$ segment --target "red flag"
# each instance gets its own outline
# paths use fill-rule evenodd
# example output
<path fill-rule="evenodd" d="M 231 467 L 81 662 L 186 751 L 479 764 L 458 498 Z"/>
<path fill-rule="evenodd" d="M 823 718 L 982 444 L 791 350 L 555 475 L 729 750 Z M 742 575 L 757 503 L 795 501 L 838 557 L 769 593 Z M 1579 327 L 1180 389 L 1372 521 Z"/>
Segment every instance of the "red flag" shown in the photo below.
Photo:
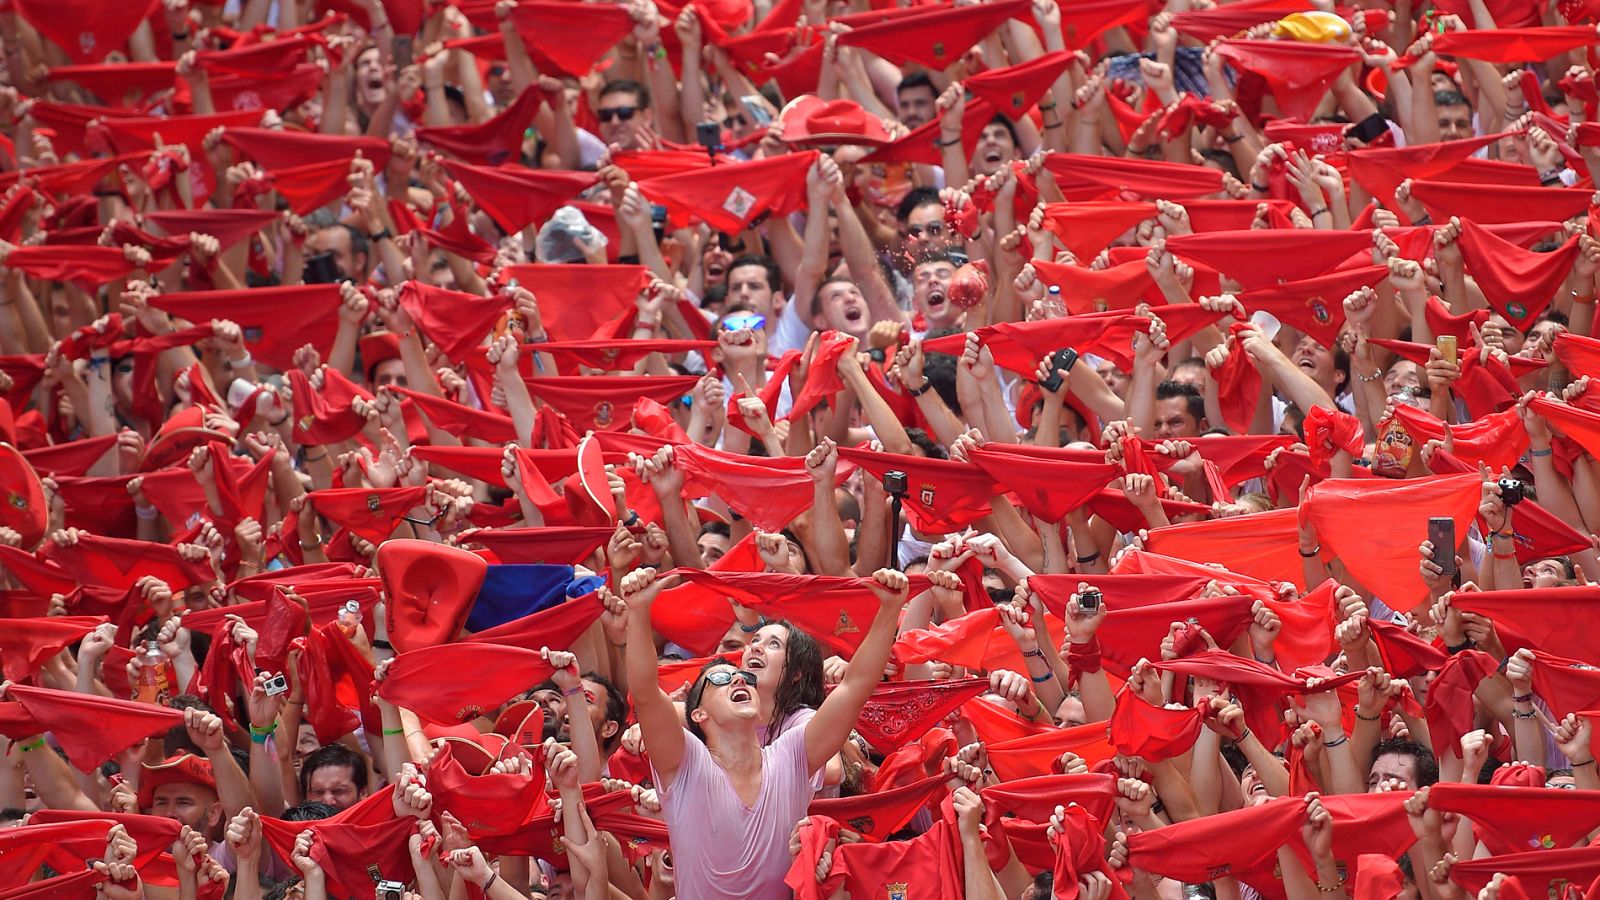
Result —
<path fill-rule="evenodd" d="M 1193 746 L 1202 728 L 1201 714 L 1193 708 L 1172 709 L 1153 706 L 1136 694 L 1124 688 L 1117 696 L 1116 707 L 1110 722 L 1110 739 L 1121 754 L 1141 757 L 1150 763 L 1160 762 L 1185 753 Z"/>
<path fill-rule="evenodd" d="M 1352 47 L 1284 41 L 1258 40 L 1227 40 L 1216 47 L 1216 52 L 1240 70 L 1258 75 L 1265 79 L 1285 117 L 1311 121 L 1320 102 L 1335 79 L 1352 64 L 1361 62 L 1361 55 Z"/>
<path fill-rule="evenodd" d="M 1366 232 L 1322 232 L 1306 229 L 1285 230 L 1251 230 L 1175 235 L 1168 238 L 1167 249 L 1183 259 L 1202 263 L 1239 281 L 1248 289 L 1264 288 L 1277 284 L 1279 280 L 1304 281 L 1330 272 L 1357 254 L 1370 254 L 1372 237 Z M 1269 258 L 1276 262 L 1270 273 L 1261 269 L 1260 260 Z M 1342 295 L 1333 303 L 1342 304 Z"/>
<path fill-rule="evenodd" d="M 1492 854 L 1510 854 L 1566 848 L 1585 841 L 1589 830 L 1585 825 L 1593 822 L 1600 811 L 1600 791 L 1584 790 L 1573 791 L 1548 789 L 1543 786 L 1525 787 L 1440 782 L 1431 789 L 1428 798 L 1428 808 L 1445 813 L 1454 813 L 1471 819 L 1475 835 Z"/>
<path fill-rule="evenodd" d="M 417 127 L 415 133 L 418 140 L 447 155 L 482 165 L 497 166 L 520 158 L 524 134 L 545 99 L 543 91 L 536 86 L 529 86 L 503 110 L 488 120 L 477 124 Z"/>
<path fill-rule="evenodd" d="M 246 347 L 253 356 L 274 367 L 286 371 L 293 368 L 293 353 L 308 342 L 325 356 L 330 351 L 338 325 L 338 312 L 341 302 L 338 285 L 320 284 L 233 290 L 198 291 L 158 295 L 150 299 L 150 305 L 193 322 L 222 318 L 233 320 L 241 327 Z"/>
<path fill-rule="evenodd" d="M 666 206 L 672 227 L 683 227 L 695 221 L 703 221 L 717 230 L 734 233 L 770 216 L 782 216 L 802 208 L 805 200 L 806 174 L 817 158 L 814 150 L 765 159 L 713 167 L 708 169 L 652 178 L 637 184 L 647 199 Z"/>
<path fill-rule="evenodd" d="M 1465 264 L 1490 304 L 1521 331 L 1526 332 L 1538 318 L 1569 273 L 1580 249 L 1577 236 L 1571 238 L 1557 250 L 1547 253 L 1527 251 L 1510 242 L 1491 234 L 1469 220 L 1462 220 L 1459 242 Z"/>
<path fill-rule="evenodd" d="M 1416 548 L 1427 536 L 1427 520 L 1433 516 L 1448 516 L 1454 520 L 1457 534 L 1463 534 L 1477 507 L 1482 480 L 1476 474 L 1404 480 L 1374 479 L 1329 479 L 1313 486 L 1303 505 L 1322 546 L 1345 564 L 1352 577 L 1394 609 L 1407 610 L 1426 600 L 1426 591 L 1416 568 Z M 1371 528 L 1371 517 L 1380 511 L 1385 524 L 1382 529 Z"/>
<path fill-rule="evenodd" d="M 183 723 L 182 711 L 140 702 L 121 700 L 73 692 L 12 684 L 8 693 L 34 719 L 55 736 L 73 766 L 84 772 L 89 772 L 143 738 L 160 733 Z"/>
<path fill-rule="evenodd" d="M 479 642 L 471 642 L 417 648 L 397 656 L 379 688 L 378 695 L 396 706 L 405 708 L 432 722 L 455 724 L 489 714 L 512 697 L 549 678 L 553 670 L 537 650 Z"/>
<path fill-rule="evenodd" d="M 940 7 L 928 12 L 896 17 L 888 21 L 859 26 L 841 36 L 840 41 L 845 45 L 863 48 L 894 62 L 914 61 L 934 69 L 944 69 L 961 57 L 965 52 L 1009 19 L 1025 13 L 1027 8 L 1023 0 L 1002 0 L 979 7 Z"/>
<path fill-rule="evenodd" d="M 560 207 L 596 182 L 594 173 L 527 169 L 513 166 L 499 167 L 479 166 L 456 160 L 443 160 L 445 168 L 471 195 L 475 203 L 508 234 L 518 232 L 532 224 L 543 223 Z"/>
<path fill-rule="evenodd" d="M 875 478 L 882 479 L 888 471 L 901 471 L 907 475 L 907 493 L 903 506 L 907 521 L 918 531 L 941 534 L 959 530 L 991 513 L 990 501 L 998 491 L 993 479 L 981 468 L 973 464 L 850 448 L 839 448 L 840 459 L 854 462 Z"/>

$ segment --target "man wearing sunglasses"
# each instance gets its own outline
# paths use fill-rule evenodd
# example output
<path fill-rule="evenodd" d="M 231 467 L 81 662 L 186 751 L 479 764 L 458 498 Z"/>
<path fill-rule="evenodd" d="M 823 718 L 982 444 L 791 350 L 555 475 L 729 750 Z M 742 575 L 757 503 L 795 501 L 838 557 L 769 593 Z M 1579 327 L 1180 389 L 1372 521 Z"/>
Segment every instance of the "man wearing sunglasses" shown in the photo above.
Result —
<path fill-rule="evenodd" d="M 620 80 L 608 83 L 601 91 L 596 112 L 599 123 L 599 136 L 606 146 L 615 145 L 624 150 L 652 149 L 654 124 L 650 93 L 646 87 L 634 81 Z"/>

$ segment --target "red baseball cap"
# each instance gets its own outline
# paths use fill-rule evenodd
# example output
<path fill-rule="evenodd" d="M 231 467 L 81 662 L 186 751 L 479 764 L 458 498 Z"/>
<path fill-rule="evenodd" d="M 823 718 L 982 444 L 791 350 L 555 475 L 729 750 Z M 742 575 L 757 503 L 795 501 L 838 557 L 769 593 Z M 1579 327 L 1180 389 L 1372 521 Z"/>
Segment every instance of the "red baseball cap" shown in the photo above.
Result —
<path fill-rule="evenodd" d="M 496 719 L 491 731 L 506 738 L 509 746 L 535 747 L 542 743 L 545 712 L 543 706 L 532 700 L 522 700 L 509 705 Z"/>
<path fill-rule="evenodd" d="M 421 540 L 398 539 L 384 542 L 377 551 L 376 564 L 384 587 L 387 634 L 397 653 L 448 642 L 460 632 L 487 572 L 487 563 L 483 558 L 466 550 Z"/>
<path fill-rule="evenodd" d="M 176 413 L 163 424 L 147 448 L 141 464 L 141 471 L 152 471 L 163 468 L 186 458 L 194 447 L 216 440 L 230 446 L 233 438 L 220 432 L 204 427 L 204 409 L 194 406 Z"/>
<path fill-rule="evenodd" d="M 139 787 L 138 802 L 141 809 L 147 809 L 153 806 L 155 789 L 162 785 L 183 783 L 199 785 L 215 791 L 216 783 L 210 762 L 201 757 L 186 753 L 168 759 L 157 765 L 144 765 Z"/>

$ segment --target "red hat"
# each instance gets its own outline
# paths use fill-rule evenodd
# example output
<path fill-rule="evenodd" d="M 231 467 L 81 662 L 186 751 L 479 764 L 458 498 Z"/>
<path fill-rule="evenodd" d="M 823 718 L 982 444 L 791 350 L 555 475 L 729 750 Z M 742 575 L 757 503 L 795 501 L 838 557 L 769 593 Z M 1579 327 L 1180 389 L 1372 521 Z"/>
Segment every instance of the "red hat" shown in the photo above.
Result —
<path fill-rule="evenodd" d="M 537 746 L 542 743 L 545 716 L 544 707 L 532 700 L 522 700 L 507 706 L 496 719 L 492 728 L 493 732 L 507 739 L 507 744 L 527 748 Z"/>
<path fill-rule="evenodd" d="M 855 101 L 844 99 L 824 101 L 814 95 L 806 95 L 791 101 L 780 114 L 784 142 L 794 146 L 823 146 L 846 145 L 881 146 L 889 142 L 889 136 L 878 119 L 868 113 Z"/>
<path fill-rule="evenodd" d="M 461 549 L 428 541 L 399 539 L 386 541 L 379 547 L 375 562 L 383 581 L 386 600 L 386 630 L 397 652 L 449 642 L 460 632 L 487 571 L 487 564 L 482 557 Z"/>
<path fill-rule="evenodd" d="M 496 762 L 509 744 L 503 735 L 481 732 L 471 724 L 464 723 L 452 726 L 430 724 L 423 724 L 422 732 L 428 741 L 452 753 L 458 765 L 472 775 L 482 775 Z"/>
<path fill-rule="evenodd" d="M 33 466 L 14 446 L 0 442 L 0 498 L 0 524 L 20 533 L 23 548 L 32 548 L 42 540 L 48 527 L 49 511 L 46 504 L 41 483 Z"/>
<path fill-rule="evenodd" d="M 157 787 L 168 784 L 194 784 L 216 791 L 216 783 L 211 764 L 206 758 L 187 753 L 183 753 L 154 766 L 147 764 L 143 765 L 140 779 L 138 801 L 141 809 L 147 809 L 154 805 L 154 792 Z"/>

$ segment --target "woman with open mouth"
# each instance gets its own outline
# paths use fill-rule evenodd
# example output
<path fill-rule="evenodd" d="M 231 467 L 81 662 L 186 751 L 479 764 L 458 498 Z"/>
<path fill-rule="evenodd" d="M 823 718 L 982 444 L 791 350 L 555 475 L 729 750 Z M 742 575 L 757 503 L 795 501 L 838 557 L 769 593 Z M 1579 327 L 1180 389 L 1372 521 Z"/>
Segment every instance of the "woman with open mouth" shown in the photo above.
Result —
<path fill-rule="evenodd" d="M 672 844 L 678 896 L 711 899 L 779 900 L 792 895 L 783 881 L 789 866 L 788 843 L 793 826 L 805 815 L 824 768 L 844 744 L 889 659 L 901 608 L 909 597 L 906 575 L 886 568 L 875 573 L 873 589 L 880 601 L 878 611 L 842 682 L 801 727 L 788 727 L 766 746 L 761 745 L 761 672 L 774 673 L 778 647 L 769 642 L 745 657 L 757 663 L 754 671 L 719 660 L 707 664 L 690 688 L 682 717 L 658 683 L 649 609 L 660 591 L 678 581 L 674 576 L 660 579 L 649 567 L 626 575 L 621 592 L 629 611 L 625 652 L 633 700 Z"/>

